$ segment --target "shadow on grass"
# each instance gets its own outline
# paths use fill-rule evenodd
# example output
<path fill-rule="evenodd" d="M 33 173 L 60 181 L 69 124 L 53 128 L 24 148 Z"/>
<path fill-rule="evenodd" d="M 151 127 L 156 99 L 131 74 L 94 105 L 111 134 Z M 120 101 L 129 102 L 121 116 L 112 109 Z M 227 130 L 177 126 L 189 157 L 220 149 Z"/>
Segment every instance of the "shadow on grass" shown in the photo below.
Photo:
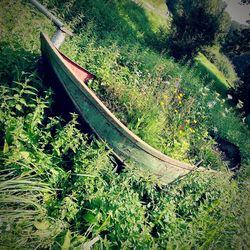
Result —
<path fill-rule="evenodd" d="M 22 77 L 24 74 L 24 72 L 31 72 L 35 70 L 36 68 L 36 62 L 40 55 L 32 53 L 31 52 L 24 49 L 17 41 L 11 44 L 8 43 L 4 41 L 0 41 L 0 52 L 1 56 L 0 65 L 0 78 L 2 82 L 10 83 L 13 81 L 21 81 Z"/>
<path fill-rule="evenodd" d="M 129 43 L 133 44 L 133 42 L 138 41 L 155 49 L 164 49 L 159 44 L 161 43 L 157 36 L 153 30 L 150 22 L 143 8 L 132 1 L 124 0 L 119 1 L 103 0 L 93 1 L 89 0 L 81 1 L 74 0 L 69 3 L 67 2 L 59 3 L 54 0 L 49 0 L 48 8 L 56 7 L 67 23 L 72 23 L 75 33 L 80 33 L 89 22 L 94 24 L 95 29 L 92 33 L 100 39 L 108 37 L 112 37 L 115 38 L 118 44 L 124 44 Z"/>

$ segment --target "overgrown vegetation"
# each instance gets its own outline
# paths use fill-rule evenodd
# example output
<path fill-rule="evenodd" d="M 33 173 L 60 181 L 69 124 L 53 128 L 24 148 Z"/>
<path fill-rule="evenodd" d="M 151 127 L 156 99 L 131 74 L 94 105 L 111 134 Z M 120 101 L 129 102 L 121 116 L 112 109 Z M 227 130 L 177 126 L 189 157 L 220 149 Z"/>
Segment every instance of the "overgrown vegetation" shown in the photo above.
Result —
<path fill-rule="evenodd" d="M 90 87 L 94 89 L 104 101 L 127 126 L 149 143 L 175 158 L 193 162 L 203 159 L 203 166 L 221 170 L 220 172 L 207 174 L 193 173 L 184 179 L 165 187 L 157 185 L 157 179 L 135 166 L 128 166 L 118 174 L 113 160 L 104 144 L 81 132 L 75 113 L 67 123 L 61 118 L 53 116 L 53 94 L 45 86 L 42 73 L 36 71 L 36 62 L 39 56 L 39 29 L 51 33 L 54 28 L 27 3 L 5 1 L 1 1 L 3 35 L 1 39 L 1 50 L 4 55 L 0 63 L 1 87 L 1 107 L 0 116 L 1 130 L 0 227 L 2 234 L 0 245 L 2 249 L 79 249 L 90 247 L 97 249 L 180 249 L 206 248 L 221 249 L 245 249 L 249 247 L 249 214 L 248 210 L 249 202 L 249 131 L 239 116 L 220 95 L 210 88 L 213 83 L 191 64 L 180 65 L 163 53 L 157 53 L 162 44 L 163 35 L 157 16 L 151 17 L 151 24 L 144 9 L 129 1 L 100 1 L 68 2 L 57 6 L 54 1 L 44 1 L 51 7 L 75 29 L 76 35 L 67 41 L 62 49 L 70 57 L 97 75 L 98 80 L 90 83 Z M 214 150 L 215 142 L 209 135 L 211 131 L 237 145 L 240 149 L 242 160 L 241 170 L 235 179 L 231 178 L 232 174 L 228 171 L 218 152 Z"/>
<path fill-rule="evenodd" d="M 250 25 L 245 25 L 232 21 L 229 32 L 224 43 L 222 47 L 223 51 L 232 61 L 235 66 L 236 71 L 241 81 L 240 82 L 234 94 L 236 99 L 240 99 L 243 103 L 242 107 L 242 111 L 245 111 L 247 116 L 250 112 L 249 92 L 250 88 L 249 76 L 250 62 L 250 49 L 249 45 L 250 41 Z M 247 1 L 244 3 L 249 4 Z"/>

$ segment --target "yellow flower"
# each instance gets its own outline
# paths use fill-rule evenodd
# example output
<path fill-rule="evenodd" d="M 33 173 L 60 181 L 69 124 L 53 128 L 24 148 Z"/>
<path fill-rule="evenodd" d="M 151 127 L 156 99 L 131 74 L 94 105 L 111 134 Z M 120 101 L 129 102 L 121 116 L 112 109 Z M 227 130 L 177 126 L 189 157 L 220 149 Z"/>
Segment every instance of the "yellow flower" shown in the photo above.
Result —
<path fill-rule="evenodd" d="M 193 133 L 195 132 L 195 130 L 191 128 L 188 129 Z"/>
<path fill-rule="evenodd" d="M 160 103 L 161 106 L 164 106 L 164 102 L 162 100 Z"/>
<path fill-rule="evenodd" d="M 183 102 L 180 101 L 177 103 L 181 104 Z"/>
<path fill-rule="evenodd" d="M 192 121 L 196 124 L 197 122 L 197 120 Z"/>
<path fill-rule="evenodd" d="M 178 110 L 176 109 L 173 111 L 176 113 L 178 113 Z"/>
<path fill-rule="evenodd" d="M 188 125 L 190 122 L 189 118 L 188 120 L 185 120 L 185 121 Z"/>

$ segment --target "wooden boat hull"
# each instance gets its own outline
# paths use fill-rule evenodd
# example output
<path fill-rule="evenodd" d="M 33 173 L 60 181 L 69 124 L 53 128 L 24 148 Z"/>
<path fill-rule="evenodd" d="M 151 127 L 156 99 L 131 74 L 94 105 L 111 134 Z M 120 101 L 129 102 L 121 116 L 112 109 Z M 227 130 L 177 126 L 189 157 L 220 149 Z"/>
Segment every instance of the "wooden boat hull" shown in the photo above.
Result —
<path fill-rule="evenodd" d="M 195 167 L 171 158 L 163 154 L 146 143 L 133 133 L 113 115 L 107 107 L 102 103 L 91 89 L 89 89 L 85 83 L 90 79 L 95 78 L 92 74 L 76 64 L 56 49 L 46 34 L 41 33 L 41 48 L 43 56 L 45 57 L 50 65 L 72 101 L 80 115 L 87 123 L 96 135 L 108 144 L 108 145 L 121 160 L 126 163 L 131 162 L 145 169 L 158 177 L 160 182 L 164 184 L 167 184 L 187 174 L 197 168 Z"/>

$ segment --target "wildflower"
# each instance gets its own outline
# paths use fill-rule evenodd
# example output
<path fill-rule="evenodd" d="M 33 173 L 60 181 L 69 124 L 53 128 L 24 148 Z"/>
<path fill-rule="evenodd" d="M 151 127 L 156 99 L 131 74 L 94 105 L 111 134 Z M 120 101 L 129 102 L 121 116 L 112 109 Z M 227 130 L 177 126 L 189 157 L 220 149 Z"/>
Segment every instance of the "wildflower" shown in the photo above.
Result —
<path fill-rule="evenodd" d="M 240 109 L 241 108 L 243 107 L 243 102 L 240 100 L 238 100 L 238 102 L 236 106 L 236 107 Z"/>
<path fill-rule="evenodd" d="M 212 109 L 211 108 L 213 107 L 213 103 L 212 102 L 208 102 L 208 108 Z"/>
<path fill-rule="evenodd" d="M 228 100 L 232 100 L 233 99 L 232 95 L 228 94 L 227 96 Z"/>
<path fill-rule="evenodd" d="M 216 134 L 218 132 L 218 128 L 216 127 L 214 127 L 213 130 Z"/>
<path fill-rule="evenodd" d="M 189 130 L 193 133 L 196 131 L 192 128 L 189 128 Z"/>
<path fill-rule="evenodd" d="M 211 101 L 209 102 L 208 103 L 208 108 L 213 108 L 215 106 L 216 102 L 217 101 Z"/>
<path fill-rule="evenodd" d="M 10 231 L 10 224 L 7 224 L 5 231 L 6 229 L 6 231 Z"/>
<path fill-rule="evenodd" d="M 194 119 L 193 123 L 194 122 L 195 125 L 197 122 L 198 121 Z"/>
<path fill-rule="evenodd" d="M 178 110 L 176 109 L 173 111 L 176 113 L 178 113 Z"/>
<path fill-rule="evenodd" d="M 190 120 L 188 119 L 184 121 L 188 124 L 190 123 Z"/>
<path fill-rule="evenodd" d="M 164 106 L 164 102 L 162 100 L 160 103 L 161 106 Z"/>
<path fill-rule="evenodd" d="M 180 101 L 177 103 L 182 104 L 182 102 Z"/>

